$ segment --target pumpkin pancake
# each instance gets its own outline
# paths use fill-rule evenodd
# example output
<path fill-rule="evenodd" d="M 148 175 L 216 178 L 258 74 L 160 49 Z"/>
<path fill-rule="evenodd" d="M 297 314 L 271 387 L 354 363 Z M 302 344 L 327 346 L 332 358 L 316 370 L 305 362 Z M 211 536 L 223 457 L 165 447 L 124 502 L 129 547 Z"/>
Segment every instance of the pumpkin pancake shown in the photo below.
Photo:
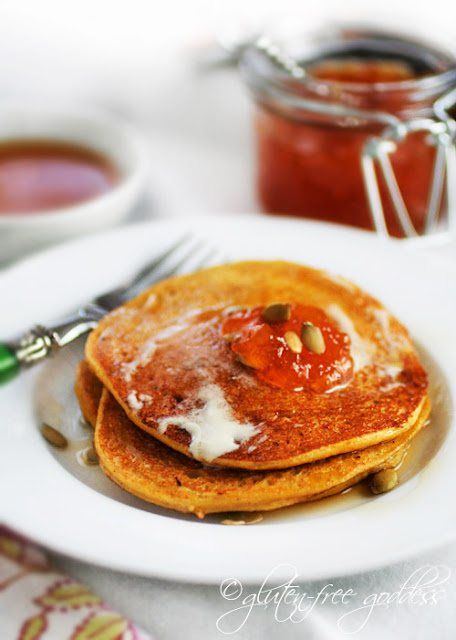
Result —
<path fill-rule="evenodd" d="M 171 449 L 140 429 L 132 423 L 110 393 L 105 389 L 100 399 L 100 383 L 84 361 L 77 370 L 76 393 L 84 416 L 92 423 L 96 417 L 92 410 L 100 402 L 94 442 L 102 469 L 109 478 L 128 492 L 156 505 L 203 517 L 207 513 L 230 511 L 247 511 L 270 510 L 297 503 L 316 500 L 340 492 L 371 474 L 400 463 L 412 439 L 423 426 L 429 413 L 430 403 L 426 402 L 418 419 L 413 426 L 393 439 L 357 452 L 339 455 L 329 459 L 298 466 L 285 470 L 255 471 L 209 466 L 201 463 Z"/>
<path fill-rule="evenodd" d="M 98 409 L 100 403 L 103 390 L 103 385 L 91 370 L 86 361 L 81 361 L 77 367 L 74 391 L 78 401 L 83 417 L 94 429 L 96 424 Z"/>
<path fill-rule="evenodd" d="M 323 271 L 284 262 L 246 262 L 230 264 L 163 281 L 105 317 L 87 339 L 86 357 L 94 372 L 135 424 L 175 450 L 193 458 L 221 466 L 260 470 L 286 468 L 377 445 L 401 435 L 416 424 L 427 398 L 427 375 L 420 363 L 407 330 L 381 304 L 352 283 Z M 323 352 L 304 335 L 311 324 L 323 345 Z M 289 313 L 278 321 L 268 307 L 277 303 Z"/>

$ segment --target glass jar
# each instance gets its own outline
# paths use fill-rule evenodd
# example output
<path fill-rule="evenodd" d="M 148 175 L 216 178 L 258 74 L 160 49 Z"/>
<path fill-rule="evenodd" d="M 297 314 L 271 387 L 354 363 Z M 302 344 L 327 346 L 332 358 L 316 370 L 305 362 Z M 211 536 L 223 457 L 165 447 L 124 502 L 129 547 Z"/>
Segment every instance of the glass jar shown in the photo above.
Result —
<path fill-rule="evenodd" d="M 246 48 L 240 60 L 241 71 L 255 98 L 255 129 L 257 160 L 257 194 L 265 212 L 310 218 L 370 229 L 374 228 L 372 209 L 368 199 L 362 169 L 362 155 L 369 140 L 383 135 L 388 128 L 426 118 L 434 118 L 434 102 L 456 86 L 456 59 L 450 54 L 413 40 L 389 34 L 345 30 L 331 36 L 331 41 L 300 39 L 280 44 L 306 72 L 304 79 L 295 78 L 255 45 Z M 429 131 L 413 131 L 397 144 L 390 160 L 403 200 L 417 233 L 423 233 L 430 196 L 437 148 L 429 142 Z M 386 227 L 390 235 L 401 237 L 404 233 L 383 174 L 377 170 L 376 174 Z M 446 203 L 443 195 L 438 204 L 437 217 L 442 216 Z"/>

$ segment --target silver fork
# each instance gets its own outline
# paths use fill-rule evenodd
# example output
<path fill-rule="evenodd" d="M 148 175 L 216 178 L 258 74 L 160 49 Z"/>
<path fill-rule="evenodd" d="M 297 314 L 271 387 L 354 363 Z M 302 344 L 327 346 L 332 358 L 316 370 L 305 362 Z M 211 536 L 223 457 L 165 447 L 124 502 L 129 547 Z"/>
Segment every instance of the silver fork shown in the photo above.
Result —
<path fill-rule="evenodd" d="M 102 317 L 115 308 L 123 304 L 140 293 L 140 292 L 158 281 L 179 273 L 185 272 L 189 268 L 196 270 L 205 266 L 214 258 L 215 250 L 207 247 L 203 241 L 196 241 L 187 234 L 175 242 L 163 252 L 156 256 L 137 273 L 130 281 L 123 285 L 98 296 L 71 316 L 57 325 L 50 327 L 38 325 L 18 340 L 6 343 L 0 343 L 0 385 L 12 379 L 22 370 L 40 362 L 58 350 L 95 328 Z"/>

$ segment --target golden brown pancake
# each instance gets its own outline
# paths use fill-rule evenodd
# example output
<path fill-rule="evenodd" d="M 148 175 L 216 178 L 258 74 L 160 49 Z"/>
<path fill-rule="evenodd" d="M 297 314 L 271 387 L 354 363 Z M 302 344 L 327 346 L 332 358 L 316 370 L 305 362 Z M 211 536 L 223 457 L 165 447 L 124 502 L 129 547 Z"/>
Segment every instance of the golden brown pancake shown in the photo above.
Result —
<path fill-rule="evenodd" d="M 105 389 L 101 398 L 94 441 L 102 469 L 111 480 L 130 493 L 157 505 L 202 517 L 206 514 L 227 511 L 247 511 L 270 510 L 297 503 L 315 500 L 340 492 L 381 469 L 394 467 L 401 461 L 412 439 L 423 426 L 429 413 L 430 403 L 426 401 L 420 416 L 413 426 L 393 439 L 353 453 L 339 455 L 326 460 L 302 465 L 285 470 L 255 471 L 208 466 L 175 451 L 143 431 L 131 422 L 110 393 Z M 84 416 L 92 422 L 94 418 L 93 408 L 100 402 L 100 383 L 84 361 L 77 370 L 76 392 Z"/>
<path fill-rule="evenodd" d="M 78 366 L 76 372 L 75 385 L 74 390 L 83 416 L 90 425 L 95 429 L 98 410 L 103 390 L 103 385 L 91 370 L 86 361 L 81 361 Z"/>
<path fill-rule="evenodd" d="M 420 363 L 407 330 L 377 301 L 350 282 L 322 271 L 284 262 L 243 262 L 226 265 L 163 281 L 104 318 L 87 340 L 86 357 L 92 369 L 135 424 L 167 445 L 188 456 L 222 466 L 259 470 L 290 467 L 365 448 L 400 436 L 416 423 L 427 397 L 427 375 Z M 235 359 L 229 345 L 222 339 L 221 326 L 230 307 L 268 305 L 277 301 L 299 303 L 322 308 L 351 340 L 351 352 L 355 365 L 355 374 L 346 386 L 323 393 L 282 389 L 265 383 Z"/>

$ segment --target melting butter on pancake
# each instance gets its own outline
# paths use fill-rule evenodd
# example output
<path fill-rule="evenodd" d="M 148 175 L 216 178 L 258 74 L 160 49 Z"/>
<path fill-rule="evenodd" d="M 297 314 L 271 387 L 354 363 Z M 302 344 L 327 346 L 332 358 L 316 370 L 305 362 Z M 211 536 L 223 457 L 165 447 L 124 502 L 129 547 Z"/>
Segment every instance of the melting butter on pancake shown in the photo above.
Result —
<path fill-rule="evenodd" d="M 98 377 L 137 426 L 177 451 L 193 458 L 218 465 L 256 470 L 286 468 L 369 447 L 397 437 L 415 424 L 427 398 L 427 375 L 420 363 L 407 331 L 380 303 L 351 283 L 322 271 L 284 262 L 242 262 L 203 270 L 193 274 L 163 281 L 104 318 L 87 340 L 86 358 Z M 311 305 L 322 309 L 350 339 L 355 374 L 349 382 L 322 393 L 281 389 L 259 380 L 255 373 L 237 361 L 220 331 L 229 309 L 235 306 L 265 306 L 278 301 Z"/>
<path fill-rule="evenodd" d="M 94 444 L 103 470 L 107 476 L 126 491 L 156 505 L 187 513 L 194 513 L 200 517 L 208 513 L 231 511 L 264 511 L 318 499 L 341 492 L 373 473 L 397 466 L 405 455 L 412 439 L 423 426 L 429 413 L 430 403 L 426 402 L 418 419 L 413 426 L 393 439 L 363 450 L 283 470 L 255 471 L 208 466 L 175 451 L 143 431 L 130 421 L 123 410 L 106 389 L 102 392 L 101 385 L 85 361 L 78 366 L 75 390 L 84 416 L 95 426 Z M 97 421 L 92 409 L 100 404 Z"/>

